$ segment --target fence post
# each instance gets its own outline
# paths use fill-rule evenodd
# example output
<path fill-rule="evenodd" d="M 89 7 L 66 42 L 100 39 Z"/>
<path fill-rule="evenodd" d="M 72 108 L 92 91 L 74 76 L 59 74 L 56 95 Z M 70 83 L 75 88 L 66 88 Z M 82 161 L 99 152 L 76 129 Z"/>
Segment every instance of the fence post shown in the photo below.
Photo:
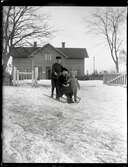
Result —
<path fill-rule="evenodd" d="M 104 72 L 103 77 L 103 82 L 105 85 L 106 81 L 106 74 Z"/>
<path fill-rule="evenodd" d="M 38 67 L 35 67 L 35 79 L 37 82 L 38 76 Z"/>
<path fill-rule="evenodd" d="M 21 78 L 22 84 L 24 79 L 22 73 L 21 76 Z"/>
<path fill-rule="evenodd" d="M 13 85 L 17 84 L 16 83 L 16 67 L 14 67 L 13 74 Z"/>
<path fill-rule="evenodd" d="M 32 86 L 35 86 L 36 87 L 38 83 L 37 84 L 38 74 L 38 67 L 35 67 L 33 71 L 32 69 Z"/>
<path fill-rule="evenodd" d="M 38 74 L 38 67 L 35 67 L 35 86 L 37 86 L 38 82 L 37 84 Z"/>
<path fill-rule="evenodd" d="M 19 70 L 17 70 L 17 85 L 19 85 Z"/>
<path fill-rule="evenodd" d="M 16 77 L 15 84 L 17 87 L 17 68 L 16 71 Z"/>
<path fill-rule="evenodd" d="M 34 84 L 34 70 L 32 68 L 32 87 Z"/>

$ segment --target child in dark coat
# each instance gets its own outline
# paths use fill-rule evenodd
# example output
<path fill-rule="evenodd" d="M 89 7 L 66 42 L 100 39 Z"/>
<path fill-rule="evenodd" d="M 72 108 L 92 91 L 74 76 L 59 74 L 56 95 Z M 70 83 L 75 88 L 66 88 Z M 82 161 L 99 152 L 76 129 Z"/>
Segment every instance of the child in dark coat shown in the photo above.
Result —
<path fill-rule="evenodd" d="M 64 93 L 67 97 L 67 102 L 69 103 L 73 103 L 72 97 L 73 93 L 72 92 L 71 85 L 67 82 L 68 80 L 68 69 L 67 71 L 64 67 L 62 73 L 62 74 L 59 78 L 59 82 L 60 86 L 58 87 L 60 87 L 61 97 L 62 97 Z"/>

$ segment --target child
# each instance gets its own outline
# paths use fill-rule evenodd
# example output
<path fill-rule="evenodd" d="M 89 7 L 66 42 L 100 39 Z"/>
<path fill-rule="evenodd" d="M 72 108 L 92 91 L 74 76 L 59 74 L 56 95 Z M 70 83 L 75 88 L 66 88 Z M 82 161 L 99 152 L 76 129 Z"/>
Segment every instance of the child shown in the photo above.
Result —
<path fill-rule="evenodd" d="M 68 76 L 68 71 L 65 67 L 64 69 L 63 67 L 62 74 L 59 78 L 59 82 L 60 90 L 61 97 L 65 94 L 67 98 L 67 102 L 69 103 L 73 103 L 72 96 L 73 95 L 71 87 L 69 83 L 67 83 L 69 77 Z"/>
<path fill-rule="evenodd" d="M 77 102 L 77 88 L 81 89 L 80 88 L 80 85 L 76 77 L 75 72 L 71 72 L 70 78 L 68 79 L 68 83 L 72 84 L 71 85 L 71 87 L 73 94 L 74 98 L 74 102 Z"/>

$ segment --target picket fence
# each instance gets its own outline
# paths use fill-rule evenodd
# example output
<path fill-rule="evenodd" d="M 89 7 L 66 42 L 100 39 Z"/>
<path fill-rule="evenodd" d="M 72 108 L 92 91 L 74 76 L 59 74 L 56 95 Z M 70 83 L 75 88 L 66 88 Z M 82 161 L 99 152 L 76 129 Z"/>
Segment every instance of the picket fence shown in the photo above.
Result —
<path fill-rule="evenodd" d="M 127 74 L 121 74 L 117 73 L 119 74 L 104 74 L 103 78 L 103 82 L 104 84 L 113 85 L 122 85 L 126 86 L 127 84 Z"/>
<path fill-rule="evenodd" d="M 29 81 L 30 84 L 32 84 L 32 86 L 36 86 L 37 85 L 38 73 L 38 68 L 36 68 L 30 72 L 24 72 L 20 71 L 15 67 L 14 66 L 13 74 L 13 78 L 12 82 L 14 86 L 18 86 L 23 85 Z"/>

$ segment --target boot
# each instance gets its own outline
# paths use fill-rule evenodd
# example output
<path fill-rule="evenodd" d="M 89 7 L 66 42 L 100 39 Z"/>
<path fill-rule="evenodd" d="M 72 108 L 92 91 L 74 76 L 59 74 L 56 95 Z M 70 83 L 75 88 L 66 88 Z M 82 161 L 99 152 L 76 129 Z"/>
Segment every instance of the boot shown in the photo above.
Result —
<path fill-rule="evenodd" d="M 60 97 L 56 97 L 56 100 L 60 101 Z"/>
<path fill-rule="evenodd" d="M 73 98 L 70 98 L 70 103 L 74 103 L 75 102 L 71 99 Z"/>
<path fill-rule="evenodd" d="M 72 98 L 67 97 L 67 103 L 74 103 L 72 99 Z"/>

